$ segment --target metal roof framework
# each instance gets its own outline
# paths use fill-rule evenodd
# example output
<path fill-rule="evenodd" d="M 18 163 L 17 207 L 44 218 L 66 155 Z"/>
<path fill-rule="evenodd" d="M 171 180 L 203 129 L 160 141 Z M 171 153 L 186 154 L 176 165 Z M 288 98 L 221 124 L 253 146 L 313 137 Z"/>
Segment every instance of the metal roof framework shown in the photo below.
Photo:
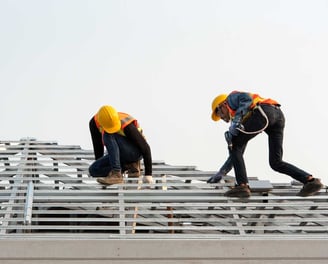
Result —
<path fill-rule="evenodd" d="M 327 189 L 322 189 L 318 195 L 310 197 L 301 197 L 295 196 L 301 186 L 292 182 L 278 184 L 251 178 L 252 195 L 249 199 L 227 198 L 223 194 L 233 184 L 231 176 L 226 176 L 224 183 L 207 184 L 205 180 L 215 172 L 197 170 L 195 166 L 176 166 L 168 165 L 161 161 L 153 161 L 153 168 L 155 184 L 143 184 L 141 178 L 125 178 L 124 184 L 105 187 L 97 183 L 95 178 L 89 177 L 88 168 L 94 159 L 93 152 L 74 145 L 60 145 L 52 141 L 43 141 L 28 138 L 15 141 L 0 141 L 0 239 L 96 239 L 234 239 L 327 239 L 328 227 L 328 200 Z"/>

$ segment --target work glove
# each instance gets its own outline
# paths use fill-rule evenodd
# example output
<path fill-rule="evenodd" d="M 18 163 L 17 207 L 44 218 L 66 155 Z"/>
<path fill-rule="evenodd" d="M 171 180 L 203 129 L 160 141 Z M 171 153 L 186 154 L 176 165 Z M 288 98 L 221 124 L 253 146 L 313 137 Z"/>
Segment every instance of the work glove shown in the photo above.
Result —
<path fill-rule="evenodd" d="M 220 182 L 223 176 L 225 176 L 225 174 L 220 171 L 218 171 L 218 172 L 207 180 L 207 183 L 215 183 Z"/>
<path fill-rule="evenodd" d="M 239 134 L 239 130 L 237 129 L 241 129 L 244 130 L 244 128 L 242 124 L 236 122 L 232 122 L 230 128 L 229 126 L 229 131 L 233 136 L 237 136 Z"/>
<path fill-rule="evenodd" d="M 143 179 L 143 183 L 149 184 L 153 184 L 153 179 L 152 175 L 144 175 L 142 181 Z"/>
<path fill-rule="evenodd" d="M 143 176 L 142 180 L 144 184 L 145 184 L 147 185 L 143 186 L 143 189 L 154 189 L 154 184 L 153 177 L 150 175 L 147 175 Z"/>

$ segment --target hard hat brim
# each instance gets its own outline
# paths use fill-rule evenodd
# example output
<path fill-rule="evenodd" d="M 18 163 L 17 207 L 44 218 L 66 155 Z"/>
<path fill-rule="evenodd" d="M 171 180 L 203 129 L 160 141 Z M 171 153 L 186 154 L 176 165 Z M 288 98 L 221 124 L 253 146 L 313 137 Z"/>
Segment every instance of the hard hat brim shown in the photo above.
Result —
<path fill-rule="evenodd" d="M 120 130 L 121 126 L 121 125 L 122 124 L 118 123 L 116 124 L 110 128 L 103 128 L 106 133 L 112 134 L 116 133 Z"/>
<path fill-rule="evenodd" d="M 212 102 L 212 113 L 211 117 L 213 121 L 219 121 L 221 119 L 220 116 L 219 116 L 215 113 L 215 109 L 226 100 L 228 95 L 226 94 L 221 94 L 217 96 L 216 96 Z"/>
<path fill-rule="evenodd" d="M 212 120 L 215 121 L 219 121 L 221 118 L 217 115 L 216 114 L 214 110 L 211 116 Z"/>

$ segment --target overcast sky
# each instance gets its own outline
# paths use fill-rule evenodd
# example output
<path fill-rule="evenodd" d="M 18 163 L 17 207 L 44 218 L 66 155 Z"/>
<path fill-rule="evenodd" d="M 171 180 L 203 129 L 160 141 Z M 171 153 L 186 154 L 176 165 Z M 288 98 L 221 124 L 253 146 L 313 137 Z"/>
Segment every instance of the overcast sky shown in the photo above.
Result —
<path fill-rule="evenodd" d="M 284 149 L 284 159 L 328 182 L 327 155 L 328 145 L 327 141 L 328 33 L 328 1 L 320 0 L 124 0 L 0 0 L 0 81 L 1 93 L 0 116 L 1 125 L 0 140 L 18 140 L 26 137 L 55 141 L 62 145 L 79 145 L 86 150 L 92 148 L 88 125 L 89 120 L 102 105 L 110 104 L 120 111 L 129 113 L 138 119 L 142 126 L 152 150 L 153 160 L 162 160 L 171 165 L 193 165 L 202 170 L 217 170 L 227 158 L 227 149 L 223 134 L 228 128 L 228 123 L 214 122 L 210 119 L 212 99 L 219 94 L 237 90 L 253 92 L 280 101 L 286 118 Z M 271 170 L 268 164 L 268 150 L 266 134 L 261 134 L 251 141 L 245 154 L 248 175 L 277 182 L 289 182 L 291 178 Z"/>

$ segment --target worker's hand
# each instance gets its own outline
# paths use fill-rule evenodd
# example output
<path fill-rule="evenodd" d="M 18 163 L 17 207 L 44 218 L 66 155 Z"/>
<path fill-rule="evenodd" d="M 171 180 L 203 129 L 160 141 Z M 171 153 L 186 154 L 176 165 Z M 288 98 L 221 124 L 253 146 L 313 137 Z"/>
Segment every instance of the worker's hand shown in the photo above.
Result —
<path fill-rule="evenodd" d="M 218 171 L 218 172 L 207 180 L 207 183 L 216 183 L 220 181 L 225 174 L 220 171 Z"/>
<path fill-rule="evenodd" d="M 232 122 L 230 128 L 229 126 L 229 131 L 233 136 L 237 136 L 239 133 L 239 129 L 242 129 L 243 131 L 244 128 L 242 124 L 236 122 Z"/>
<path fill-rule="evenodd" d="M 239 125 L 238 123 L 234 122 L 232 122 L 230 127 L 229 128 L 230 135 L 231 133 L 233 136 L 237 136 L 239 133 L 239 131 L 237 129 Z"/>
<path fill-rule="evenodd" d="M 146 175 L 144 176 L 143 177 L 143 183 L 149 184 L 153 184 L 153 179 L 152 175 Z"/>

